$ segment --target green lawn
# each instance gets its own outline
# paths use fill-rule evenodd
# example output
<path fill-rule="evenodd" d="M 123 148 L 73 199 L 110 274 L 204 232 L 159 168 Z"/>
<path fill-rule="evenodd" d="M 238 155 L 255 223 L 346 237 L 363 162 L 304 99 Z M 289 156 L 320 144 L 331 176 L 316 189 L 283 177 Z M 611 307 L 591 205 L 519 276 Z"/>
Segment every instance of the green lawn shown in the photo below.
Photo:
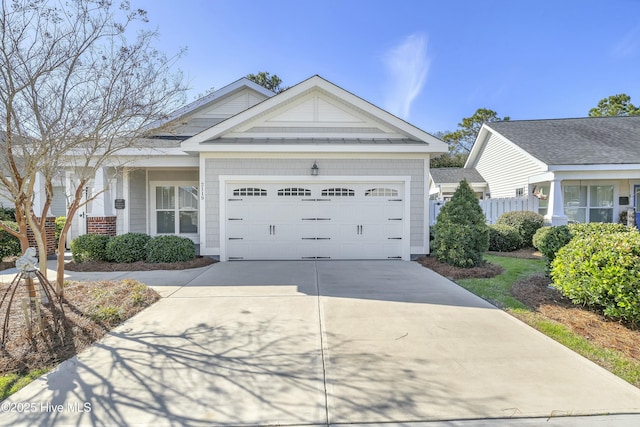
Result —
<path fill-rule="evenodd" d="M 502 266 L 505 272 L 493 278 L 485 279 L 465 279 L 457 281 L 459 285 L 490 302 L 502 308 L 513 315 L 546 335 L 608 370 L 635 386 L 640 388 L 640 363 L 615 350 L 605 348 L 595 345 L 558 322 L 550 320 L 541 314 L 530 310 L 523 304 L 511 295 L 510 290 L 514 283 L 528 276 L 545 272 L 545 265 L 544 261 L 528 259 L 514 258 L 486 255 L 487 261 Z"/>
<path fill-rule="evenodd" d="M 517 309 L 526 309 L 526 306 L 519 301 L 510 294 L 510 287 L 517 281 L 531 275 L 545 273 L 545 262 L 541 260 L 514 258 L 498 256 L 486 255 L 485 259 L 493 264 L 497 264 L 503 267 L 504 272 L 498 276 L 488 279 L 464 279 L 457 281 L 461 286 L 488 301 L 502 308 Z"/>
<path fill-rule="evenodd" d="M 31 382 L 35 379 L 49 371 L 49 369 L 37 369 L 25 374 L 18 374 L 14 373 L 0 376 L 0 400 L 2 400 L 14 393 Z"/>

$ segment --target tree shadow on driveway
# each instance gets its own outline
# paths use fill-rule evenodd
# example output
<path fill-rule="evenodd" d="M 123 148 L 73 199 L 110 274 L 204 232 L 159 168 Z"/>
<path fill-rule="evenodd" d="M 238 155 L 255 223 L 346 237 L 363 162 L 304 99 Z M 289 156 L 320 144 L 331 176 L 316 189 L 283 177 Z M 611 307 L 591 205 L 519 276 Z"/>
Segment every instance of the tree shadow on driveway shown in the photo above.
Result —
<path fill-rule="evenodd" d="M 63 363 L 59 368 L 4 402 L 36 403 L 39 410 L 23 414 L 5 413 L 0 415 L 0 423 L 6 425 L 133 425 L 221 425 L 328 424 L 323 359 L 318 335 L 287 333 L 287 325 L 275 318 L 260 321 L 223 325 L 202 323 L 175 334 L 161 333 L 156 331 L 134 332 L 121 328 L 80 356 Z M 357 353 L 358 365 L 334 363 L 332 377 L 341 383 L 342 395 L 330 395 L 331 404 L 340 403 L 341 411 L 370 414 L 377 420 L 394 421 L 399 408 L 408 420 L 422 419 L 424 415 L 416 405 L 416 401 L 442 395 L 445 387 L 419 375 L 410 368 L 397 369 L 385 354 Z M 370 380 L 383 377 L 389 381 L 388 387 L 371 387 Z M 474 410 L 472 402 L 456 402 Z M 45 404 L 56 409 L 60 405 L 63 410 L 43 410 Z"/>

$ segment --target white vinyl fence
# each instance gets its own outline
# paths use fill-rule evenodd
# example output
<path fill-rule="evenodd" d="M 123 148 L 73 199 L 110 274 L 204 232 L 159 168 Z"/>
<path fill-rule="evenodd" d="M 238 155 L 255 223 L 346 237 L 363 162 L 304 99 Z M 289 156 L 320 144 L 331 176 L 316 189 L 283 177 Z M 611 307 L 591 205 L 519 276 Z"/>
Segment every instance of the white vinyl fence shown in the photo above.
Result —
<path fill-rule="evenodd" d="M 480 205 L 485 215 L 488 224 L 495 224 L 498 218 L 505 212 L 518 211 L 529 211 L 538 212 L 538 198 L 531 198 L 531 200 L 527 198 L 501 198 L 499 199 L 491 199 L 479 200 Z M 429 200 L 430 216 L 430 225 L 434 225 L 441 208 L 447 202 L 439 200 Z"/>

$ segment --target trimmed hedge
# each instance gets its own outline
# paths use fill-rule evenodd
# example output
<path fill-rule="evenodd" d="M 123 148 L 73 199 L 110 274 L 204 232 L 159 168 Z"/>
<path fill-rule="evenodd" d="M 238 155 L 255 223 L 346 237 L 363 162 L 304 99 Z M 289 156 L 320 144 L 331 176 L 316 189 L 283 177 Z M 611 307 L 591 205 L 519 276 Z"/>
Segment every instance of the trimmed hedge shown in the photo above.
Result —
<path fill-rule="evenodd" d="M 118 263 L 131 263 L 146 260 L 146 245 L 152 238 L 146 234 L 140 233 L 128 233 L 116 236 L 110 239 L 106 247 L 107 259 L 110 261 Z"/>
<path fill-rule="evenodd" d="M 558 226 L 544 226 L 537 231 L 533 237 L 533 246 L 541 252 L 546 258 L 548 263 L 551 263 L 554 259 L 557 251 L 567 244 L 568 244 L 572 237 L 571 231 L 567 225 L 562 225 Z"/>
<path fill-rule="evenodd" d="M 5 231 L 0 229 L 0 261 L 6 257 L 11 256 L 17 256 L 21 255 L 21 247 L 20 240 L 16 237 Z M 12 221 L 4 221 L 4 224 L 16 231 L 20 230 L 19 229 L 18 225 Z"/>
<path fill-rule="evenodd" d="M 517 229 L 522 239 L 522 247 L 531 247 L 533 237 L 537 230 L 544 226 L 544 220 L 543 216 L 537 213 L 529 211 L 514 211 L 510 212 L 506 212 L 499 217 L 496 224 L 512 226 Z"/>
<path fill-rule="evenodd" d="M 615 233 L 623 233 L 634 232 L 635 230 L 622 224 L 606 223 L 582 223 L 578 224 L 573 224 L 557 226 L 545 226 L 538 230 L 534 236 L 533 244 L 546 258 L 549 265 L 554 259 L 557 252 L 574 238 L 591 237 L 595 237 Z"/>
<path fill-rule="evenodd" d="M 71 251 L 74 262 L 79 263 L 90 261 L 108 261 L 107 250 L 107 246 L 110 241 L 110 237 L 106 235 L 96 234 L 86 234 L 78 237 L 71 241 Z"/>
<path fill-rule="evenodd" d="M 485 216 L 473 191 L 467 182 L 463 179 L 450 200 L 443 206 L 437 218 L 437 222 L 434 226 L 434 240 L 432 246 L 434 256 L 441 261 L 454 266 L 468 268 L 484 264 L 483 254 L 489 248 L 489 229 L 487 225 Z"/>
<path fill-rule="evenodd" d="M 167 236 L 159 236 L 152 239 L 148 242 L 146 247 L 147 255 L 147 261 L 153 263 L 164 263 L 188 261 L 195 258 L 195 245 L 191 239 L 168 234 Z"/>
<path fill-rule="evenodd" d="M 522 247 L 522 239 L 517 229 L 511 226 L 502 224 L 489 225 L 489 251 L 506 252 L 514 251 Z"/>
<path fill-rule="evenodd" d="M 607 316 L 635 323 L 640 322 L 640 232 L 623 232 L 596 236 L 574 237 L 570 242 L 558 251 L 551 265 L 551 276 L 554 282 L 554 286 L 575 303 L 601 308 Z"/>

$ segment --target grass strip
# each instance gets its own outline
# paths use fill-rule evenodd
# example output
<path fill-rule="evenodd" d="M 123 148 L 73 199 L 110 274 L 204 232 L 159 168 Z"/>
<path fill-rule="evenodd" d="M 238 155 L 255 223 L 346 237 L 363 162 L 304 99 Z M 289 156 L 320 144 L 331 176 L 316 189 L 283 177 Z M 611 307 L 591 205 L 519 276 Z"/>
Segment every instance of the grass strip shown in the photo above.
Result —
<path fill-rule="evenodd" d="M 42 368 L 33 370 L 27 373 L 13 373 L 0 376 L 0 401 L 27 385 L 40 376 L 48 372 L 51 368 Z"/>

